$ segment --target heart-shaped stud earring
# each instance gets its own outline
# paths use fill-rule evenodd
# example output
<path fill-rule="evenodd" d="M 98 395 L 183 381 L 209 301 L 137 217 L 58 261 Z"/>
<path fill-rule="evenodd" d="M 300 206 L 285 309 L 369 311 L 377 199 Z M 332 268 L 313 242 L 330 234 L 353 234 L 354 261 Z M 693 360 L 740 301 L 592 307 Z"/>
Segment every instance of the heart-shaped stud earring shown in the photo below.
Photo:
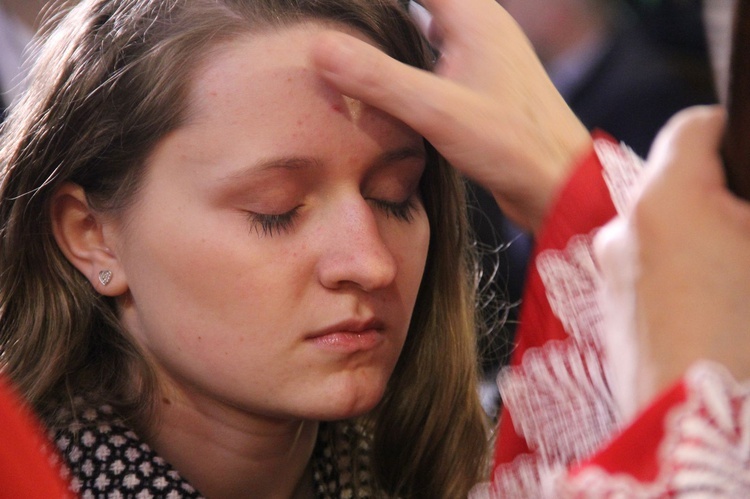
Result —
<path fill-rule="evenodd" d="M 110 270 L 103 270 L 98 273 L 98 278 L 100 282 L 103 286 L 107 286 L 111 280 L 112 276 L 112 271 Z"/>

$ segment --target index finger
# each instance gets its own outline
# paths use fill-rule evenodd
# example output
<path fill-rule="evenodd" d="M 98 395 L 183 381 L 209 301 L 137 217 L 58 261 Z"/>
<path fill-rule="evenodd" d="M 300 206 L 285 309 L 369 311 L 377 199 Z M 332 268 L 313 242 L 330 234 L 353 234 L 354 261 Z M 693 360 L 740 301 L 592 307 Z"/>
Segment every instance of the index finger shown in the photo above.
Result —
<path fill-rule="evenodd" d="M 344 94 L 378 108 L 402 121 L 433 142 L 444 142 L 449 137 L 442 137 L 447 122 L 454 119 L 455 102 L 464 92 L 458 85 L 424 70 L 409 66 L 393 59 L 377 48 L 355 37 L 339 32 L 328 32 L 321 35 L 313 46 L 312 53 L 313 63 L 319 70 L 322 77 Z"/>

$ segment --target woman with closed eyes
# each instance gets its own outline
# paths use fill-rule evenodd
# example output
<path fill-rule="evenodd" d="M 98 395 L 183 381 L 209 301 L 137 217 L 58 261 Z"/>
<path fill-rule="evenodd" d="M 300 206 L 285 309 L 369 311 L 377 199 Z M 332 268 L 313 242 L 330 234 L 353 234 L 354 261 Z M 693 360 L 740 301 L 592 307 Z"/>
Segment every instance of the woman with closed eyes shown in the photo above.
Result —
<path fill-rule="evenodd" d="M 27 95 L 11 112 L 2 139 L 0 326 L 3 369 L 40 415 L 67 465 L 70 489 L 84 497 L 297 497 L 462 497 L 485 473 L 487 429 L 478 396 L 472 283 L 461 180 L 420 136 L 397 119 L 337 92 L 313 70 L 310 49 L 319 33 L 332 29 L 351 34 L 413 66 L 428 68 L 431 57 L 407 15 L 390 0 L 85 0 L 65 14 L 44 39 Z"/>

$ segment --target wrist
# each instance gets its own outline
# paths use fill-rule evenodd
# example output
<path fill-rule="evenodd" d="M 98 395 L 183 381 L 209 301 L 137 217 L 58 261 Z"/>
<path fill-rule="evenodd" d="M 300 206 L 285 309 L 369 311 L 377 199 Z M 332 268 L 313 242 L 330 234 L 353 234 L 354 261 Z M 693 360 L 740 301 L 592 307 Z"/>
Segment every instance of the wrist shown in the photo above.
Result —
<path fill-rule="evenodd" d="M 538 160 L 541 165 L 540 170 L 546 175 L 540 179 L 540 184 L 546 187 L 541 189 L 537 209 L 532 211 L 533 216 L 530 220 L 530 228 L 535 233 L 539 231 L 560 195 L 560 193 L 568 182 L 573 172 L 592 154 L 593 146 L 593 140 L 589 132 L 582 125 L 574 130 L 567 130 L 548 143 L 549 147 Z"/>

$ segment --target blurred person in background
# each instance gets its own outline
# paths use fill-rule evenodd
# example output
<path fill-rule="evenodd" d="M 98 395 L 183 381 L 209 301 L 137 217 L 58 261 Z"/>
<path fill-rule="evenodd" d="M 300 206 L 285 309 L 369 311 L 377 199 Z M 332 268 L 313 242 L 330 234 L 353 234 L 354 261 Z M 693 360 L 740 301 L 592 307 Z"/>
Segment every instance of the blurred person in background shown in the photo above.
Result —
<path fill-rule="evenodd" d="M 648 16 L 657 14 L 661 11 L 642 11 L 642 17 L 617 0 L 498 0 L 523 28 L 555 85 L 577 115 L 589 129 L 600 128 L 624 141 L 641 156 L 645 157 L 657 131 L 676 111 L 697 103 L 710 103 L 714 101 L 703 39 L 689 40 L 676 34 L 659 39 L 653 34 L 652 26 L 662 26 Z M 680 18 L 689 18 L 686 22 L 692 22 L 692 14 L 699 15 L 697 4 L 694 9 L 675 12 L 670 18 L 672 25 L 680 25 Z M 702 44 L 690 70 L 686 70 L 687 45 Z M 677 43 L 684 45 L 685 49 L 678 49 Z"/>

